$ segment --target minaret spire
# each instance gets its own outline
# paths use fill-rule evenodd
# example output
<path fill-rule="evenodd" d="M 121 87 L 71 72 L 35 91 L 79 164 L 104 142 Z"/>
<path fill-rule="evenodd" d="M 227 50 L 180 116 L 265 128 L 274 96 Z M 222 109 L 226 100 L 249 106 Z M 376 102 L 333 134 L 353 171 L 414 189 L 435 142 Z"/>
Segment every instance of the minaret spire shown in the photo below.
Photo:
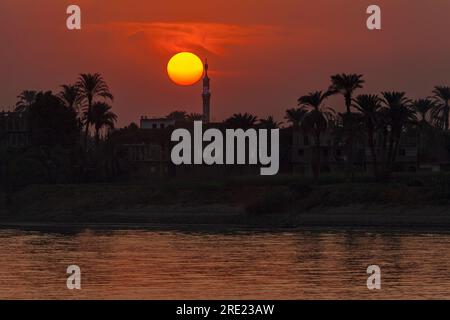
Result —
<path fill-rule="evenodd" d="M 204 67 L 203 88 L 202 99 L 203 97 L 203 122 L 205 123 L 209 123 L 210 121 L 210 100 L 211 96 L 210 89 L 210 79 L 208 75 L 208 71 L 209 67 L 207 57 L 205 60 Z"/>

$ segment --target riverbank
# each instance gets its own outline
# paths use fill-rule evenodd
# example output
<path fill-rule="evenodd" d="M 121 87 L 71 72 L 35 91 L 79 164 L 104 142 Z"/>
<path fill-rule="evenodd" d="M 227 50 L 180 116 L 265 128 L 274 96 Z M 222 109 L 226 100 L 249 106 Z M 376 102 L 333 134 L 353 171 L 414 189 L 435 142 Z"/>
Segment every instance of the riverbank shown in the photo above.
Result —
<path fill-rule="evenodd" d="M 50 224 L 73 225 L 178 225 L 207 228 L 226 227 L 265 228 L 332 227 L 417 228 L 450 230 L 450 181 L 446 175 L 416 177 L 398 177 L 394 183 L 380 184 L 362 180 L 351 184 L 332 179 L 314 182 L 290 176 L 267 179 L 261 178 L 245 178 L 158 181 L 142 184 L 39 185 L 29 186 L 11 195 L 9 204 L 1 194 L 0 211 L 0 225 Z"/>
<path fill-rule="evenodd" d="M 258 216 L 249 215 L 242 208 L 234 207 L 205 206 L 201 207 L 158 207 L 158 206 L 124 211 L 92 212 L 84 215 L 64 214 L 34 214 L 32 218 L 29 214 L 14 216 L 2 216 L 0 227 L 42 226 L 120 228 L 157 227 L 163 229 L 174 227 L 184 229 L 246 229 L 250 228 L 267 229 L 322 228 L 349 228 L 406 229 L 410 230 L 421 229 L 441 231 L 450 231 L 450 207 L 423 207 L 417 208 L 395 207 L 375 207 L 353 206 L 334 208 L 328 207 L 316 208 L 300 214 L 283 213 Z"/>

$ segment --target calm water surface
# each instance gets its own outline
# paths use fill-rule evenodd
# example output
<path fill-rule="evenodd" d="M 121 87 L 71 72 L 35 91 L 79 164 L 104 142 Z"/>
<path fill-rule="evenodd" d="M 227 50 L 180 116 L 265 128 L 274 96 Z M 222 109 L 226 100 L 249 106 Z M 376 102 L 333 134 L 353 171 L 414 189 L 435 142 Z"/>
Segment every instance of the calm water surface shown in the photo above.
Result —
<path fill-rule="evenodd" d="M 336 298 L 340 299 L 421 298 L 450 298 L 450 234 L 308 231 L 278 232 L 198 233 L 174 231 L 122 230 L 112 231 L 88 230 L 60 233 L 41 231 L 0 230 L 0 298 L 127 299 L 296 299 L 318 299 Z M 370 292 L 366 286 L 366 267 L 377 263 L 382 269 L 382 291 Z M 72 264 L 78 264 L 82 270 L 82 290 L 76 292 L 66 289 L 66 267 Z"/>

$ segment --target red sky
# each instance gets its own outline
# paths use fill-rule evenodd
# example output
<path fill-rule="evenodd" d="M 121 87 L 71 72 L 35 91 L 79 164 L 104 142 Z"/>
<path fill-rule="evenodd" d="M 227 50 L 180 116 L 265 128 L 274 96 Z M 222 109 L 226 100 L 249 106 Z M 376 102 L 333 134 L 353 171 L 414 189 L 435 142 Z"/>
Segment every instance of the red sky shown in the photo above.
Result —
<path fill-rule="evenodd" d="M 236 112 L 251 112 L 261 116 L 273 115 L 281 120 L 285 109 L 296 105 L 296 98 L 310 91 L 327 89 L 331 73 L 364 73 L 367 84 L 364 91 L 374 93 L 383 90 L 405 90 L 412 98 L 429 95 L 432 87 L 438 84 L 450 84 L 450 42 L 448 38 L 449 26 L 450 0 L 425 1 L 421 0 L 211 0 L 169 0 L 163 1 L 141 0 L 0 0 L 0 37 L 2 44 L 0 55 L 0 105 L 3 109 L 14 104 L 18 93 L 25 89 L 48 90 L 58 91 L 58 85 L 74 82 L 79 73 L 101 72 L 115 95 L 114 108 L 120 119 L 119 125 L 137 122 L 141 115 L 162 116 L 177 108 L 191 112 L 201 112 L 201 83 L 188 87 L 180 87 L 170 82 L 166 74 L 166 64 L 170 57 L 179 51 L 189 51 L 209 59 L 212 79 L 212 120 L 220 120 Z M 381 5 L 383 17 L 383 30 L 374 32 L 366 29 L 366 7 L 372 4 Z M 66 29 L 66 7 L 71 4 L 78 4 L 82 10 L 82 31 L 70 31 Z M 342 110 L 343 99 L 331 99 L 329 105 Z"/>

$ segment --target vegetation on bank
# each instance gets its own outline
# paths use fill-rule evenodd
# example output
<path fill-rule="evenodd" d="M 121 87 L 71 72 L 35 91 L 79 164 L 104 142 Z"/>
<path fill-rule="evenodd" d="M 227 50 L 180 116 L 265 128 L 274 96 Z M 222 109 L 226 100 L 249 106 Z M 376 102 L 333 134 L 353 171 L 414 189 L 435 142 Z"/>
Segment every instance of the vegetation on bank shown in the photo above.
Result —
<path fill-rule="evenodd" d="M 419 163 L 434 163 L 440 160 L 428 151 L 439 148 L 448 151 L 450 147 L 449 123 L 450 115 L 450 86 L 436 86 L 429 97 L 412 101 L 402 92 L 383 92 L 379 94 L 357 94 L 365 85 L 362 74 L 340 74 L 332 76 L 328 89 L 309 93 L 300 97 L 296 108 L 286 110 L 286 118 L 291 136 L 296 129 L 313 136 L 314 154 L 310 162 L 314 177 L 309 179 L 290 175 L 271 177 L 235 177 L 191 180 L 166 178 L 141 184 L 132 180 L 127 156 L 116 153 L 118 145 L 139 139 L 140 130 L 135 124 L 119 129 L 115 128 L 117 117 L 112 110 L 113 95 L 101 74 L 81 74 L 75 83 L 61 86 L 61 91 L 55 95 L 51 92 L 23 91 L 19 96 L 15 111 L 27 118 L 30 131 L 30 143 L 23 147 L 0 147 L 0 214 L 12 218 L 22 214 L 31 219 L 38 219 L 48 214 L 68 213 L 72 215 L 86 215 L 98 211 L 139 209 L 157 205 L 191 207 L 222 204 L 241 208 L 250 216 L 282 213 L 300 213 L 319 207 L 337 207 L 351 204 L 416 206 L 425 205 L 439 206 L 449 204 L 450 192 L 449 174 L 400 175 L 394 174 L 401 138 L 409 134 L 418 137 Z M 346 169 L 341 176 L 325 176 L 321 170 L 321 136 L 330 131 L 335 139 L 332 145 L 344 147 Z M 238 113 L 223 121 L 228 128 L 279 128 L 282 124 L 272 117 L 261 119 L 249 113 Z M 369 147 L 373 169 L 372 175 L 358 176 L 355 172 L 354 154 L 357 144 Z M 341 94 L 345 103 L 345 112 L 339 113 L 328 105 L 328 97 Z M 193 121 L 201 118 L 200 114 L 188 114 L 182 111 L 174 111 L 166 117 L 179 121 Z M 8 131 L 1 128 L 0 133 Z"/>
<path fill-rule="evenodd" d="M 345 177 L 325 177 L 318 182 L 295 176 L 221 178 L 213 179 L 165 180 L 142 184 L 110 184 L 56 185 L 31 185 L 13 195 L 9 204 L 1 201 L 0 208 L 2 219 L 12 220 L 23 217 L 30 221 L 41 220 L 50 217 L 66 216 L 95 218 L 95 213 L 122 212 L 125 216 L 128 210 L 141 210 L 144 216 L 147 209 L 153 206 L 179 207 L 180 208 L 213 207 L 219 205 L 239 208 L 249 216 L 276 215 L 286 213 L 294 215 L 303 213 L 313 209 L 329 207 L 335 208 L 352 205 L 381 206 L 379 205 L 408 207 L 425 206 L 450 206 L 450 178 L 448 174 L 438 174 L 434 175 L 396 175 L 396 182 L 385 184 L 370 182 L 370 177 L 365 176 L 357 177 L 355 183 L 345 183 Z M 212 217 L 216 212 L 210 212 Z"/>

